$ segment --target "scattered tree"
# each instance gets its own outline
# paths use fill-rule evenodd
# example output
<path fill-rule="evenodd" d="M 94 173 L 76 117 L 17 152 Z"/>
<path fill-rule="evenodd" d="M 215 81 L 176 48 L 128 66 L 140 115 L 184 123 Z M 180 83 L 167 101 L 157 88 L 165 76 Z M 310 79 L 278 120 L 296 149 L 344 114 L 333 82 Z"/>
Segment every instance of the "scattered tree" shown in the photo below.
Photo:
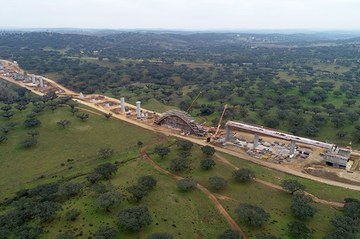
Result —
<path fill-rule="evenodd" d="M 149 189 L 151 189 L 156 186 L 157 182 L 157 181 L 154 177 L 150 176 L 141 176 L 138 180 L 138 184 L 143 186 Z"/>
<path fill-rule="evenodd" d="M 262 208 L 255 205 L 249 204 L 240 204 L 240 205 L 235 211 L 240 221 L 245 223 L 251 226 L 258 227 L 262 226 L 270 217 L 270 216 L 271 215 L 266 212 Z"/>
<path fill-rule="evenodd" d="M 229 229 L 225 231 L 216 237 L 218 238 L 216 239 L 242 239 L 243 237 L 241 233 L 237 231 L 230 229 Z"/>
<path fill-rule="evenodd" d="M 26 133 L 33 138 L 34 138 L 39 135 L 39 131 L 35 130 L 30 130 Z"/>
<path fill-rule="evenodd" d="M 132 194 L 133 199 L 137 202 L 138 202 L 149 193 L 148 188 L 147 188 L 142 185 L 134 185 L 129 187 L 126 190 L 131 194 Z"/>
<path fill-rule="evenodd" d="M 118 234 L 118 230 L 116 228 L 108 226 L 101 226 L 95 233 L 95 239 L 112 239 L 116 238 L 117 234 Z"/>
<path fill-rule="evenodd" d="M 309 196 L 302 193 L 297 193 L 293 195 L 291 206 L 291 211 L 294 216 L 299 219 L 305 219 L 308 217 L 313 217 L 317 210 L 308 203 L 312 202 L 312 198 Z"/>
<path fill-rule="evenodd" d="M 163 233 L 157 232 L 158 233 L 154 233 L 148 236 L 146 239 L 172 239 L 174 238 L 171 234 L 167 233 Z"/>
<path fill-rule="evenodd" d="M 194 144 L 190 141 L 186 140 L 177 140 L 176 144 L 178 148 L 179 147 L 181 150 L 190 151 L 192 149 L 193 145 Z"/>
<path fill-rule="evenodd" d="M 305 186 L 300 183 L 296 180 L 290 179 L 286 179 L 288 180 L 283 180 L 281 184 L 282 188 L 288 191 L 292 194 L 293 194 L 298 191 L 301 190 L 301 191 L 305 190 Z"/>
<path fill-rule="evenodd" d="M 188 168 L 188 160 L 183 158 L 174 158 L 176 159 L 172 159 L 170 163 L 170 169 L 175 172 L 178 172 L 183 171 Z"/>
<path fill-rule="evenodd" d="M 75 221 L 78 217 L 80 215 L 80 211 L 75 209 L 71 209 L 67 211 L 65 215 L 66 220 L 69 221 Z"/>
<path fill-rule="evenodd" d="M 21 147 L 25 148 L 29 148 L 33 147 L 37 145 L 37 139 L 35 138 L 27 138 L 23 140 L 20 143 Z"/>
<path fill-rule="evenodd" d="M 290 223 L 288 226 L 290 235 L 295 238 L 298 239 L 308 239 L 312 238 L 314 231 L 308 228 L 304 223 L 299 221 L 297 221 Z"/>
<path fill-rule="evenodd" d="M 82 187 L 79 183 L 68 182 L 64 182 L 66 183 L 61 184 L 58 191 L 60 195 L 66 198 L 69 198 L 77 195 L 80 191 Z"/>
<path fill-rule="evenodd" d="M 82 114 L 78 114 L 77 116 L 80 120 L 84 122 L 84 121 L 88 120 L 89 116 L 89 115 L 85 113 L 80 113 Z"/>
<path fill-rule="evenodd" d="M 123 209 L 119 212 L 118 217 L 118 221 L 119 225 L 128 230 L 136 231 L 140 230 L 143 226 L 150 225 L 152 221 L 152 219 L 147 207 L 141 206 L 137 206 L 139 207 L 134 207 Z"/>
<path fill-rule="evenodd" d="M 232 175 L 236 182 L 247 182 L 252 181 L 255 177 L 255 173 L 252 171 L 248 169 L 242 168 L 243 169 L 239 169 L 235 171 L 234 171 Z"/>
<path fill-rule="evenodd" d="M 216 164 L 214 160 L 210 158 L 204 158 L 206 159 L 202 159 L 200 162 L 200 167 L 204 170 L 208 170 L 214 167 Z"/>
<path fill-rule="evenodd" d="M 257 236 L 256 234 L 256 239 L 282 239 L 279 237 L 277 237 L 273 235 L 269 234 L 258 234 Z"/>
<path fill-rule="evenodd" d="M 110 148 L 101 148 L 100 150 L 99 148 L 98 154 L 99 158 L 103 159 L 107 159 L 113 156 L 114 154 L 114 150 Z"/>
<path fill-rule="evenodd" d="M 197 186 L 197 185 L 196 181 L 193 180 L 189 178 L 183 178 L 185 179 L 181 179 L 177 181 L 177 185 L 180 190 L 183 191 L 189 191 L 194 190 Z"/>
<path fill-rule="evenodd" d="M 161 159 L 165 158 L 163 157 L 170 153 L 170 148 L 162 145 L 158 145 L 160 146 L 156 146 L 154 150 L 154 152 L 160 156 L 161 158 Z"/>
<path fill-rule="evenodd" d="M 224 189 L 227 185 L 227 180 L 221 177 L 215 176 L 211 177 L 209 177 L 208 181 L 210 185 L 210 187 L 214 190 L 218 190 L 216 191 Z"/>
<path fill-rule="evenodd" d="M 63 128 L 64 128 L 72 123 L 70 121 L 65 119 L 66 120 L 61 120 L 57 122 L 57 125 Z"/>
<path fill-rule="evenodd" d="M 96 173 L 102 176 L 102 178 L 106 179 L 110 179 L 115 172 L 116 174 L 117 169 L 116 165 L 109 163 L 105 163 L 100 165 L 95 168 L 95 173 Z"/>
<path fill-rule="evenodd" d="M 109 212 L 111 207 L 119 203 L 120 203 L 122 197 L 120 193 L 115 191 L 110 191 L 112 192 L 107 192 L 101 195 L 96 199 L 95 203 L 98 208 L 104 211 L 105 211 Z"/>
<path fill-rule="evenodd" d="M 25 127 L 35 127 L 41 125 L 41 121 L 35 118 L 29 118 L 25 120 L 23 124 L 24 124 Z"/>
<path fill-rule="evenodd" d="M 209 156 L 214 155 L 215 151 L 215 148 L 207 145 L 202 147 L 201 148 L 202 152 L 207 155 Z"/>
<path fill-rule="evenodd" d="M 8 140 L 8 138 L 6 136 L 2 135 L 0 135 L 0 143 L 2 143 Z"/>

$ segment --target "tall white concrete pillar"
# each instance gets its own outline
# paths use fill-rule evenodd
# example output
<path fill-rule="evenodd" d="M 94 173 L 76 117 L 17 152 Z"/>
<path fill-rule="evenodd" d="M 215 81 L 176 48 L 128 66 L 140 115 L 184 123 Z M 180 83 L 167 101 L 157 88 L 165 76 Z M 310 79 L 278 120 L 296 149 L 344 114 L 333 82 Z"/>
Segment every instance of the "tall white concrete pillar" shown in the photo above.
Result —
<path fill-rule="evenodd" d="M 295 146 L 296 148 L 295 142 L 293 139 L 290 144 L 290 148 L 289 152 L 290 150 L 289 154 L 292 155 L 295 153 Z"/>
<path fill-rule="evenodd" d="M 259 144 L 259 134 L 258 133 L 254 133 L 254 148 L 258 146 Z"/>
<path fill-rule="evenodd" d="M 44 81 L 43 77 L 40 77 L 39 81 L 40 83 L 40 87 L 43 88 L 44 86 Z"/>
<path fill-rule="evenodd" d="M 120 99 L 120 103 L 121 113 L 125 113 L 125 101 L 124 97 L 121 97 Z"/>
<path fill-rule="evenodd" d="M 137 118 L 141 118 L 141 103 L 142 102 L 138 101 L 136 103 L 136 110 Z"/>
<path fill-rule="evenodd" d="M 35 75 L 33 74 L 32 73 L 31 78 L 32 84 L 35 84 L 36 83 L 35 79 Z"/>
<path fill-rule="evenodd" d="M 232 140 L 231 139 L 231 130 L 230 126 L 226 124 L 225 127 L 225 142 Z"/>

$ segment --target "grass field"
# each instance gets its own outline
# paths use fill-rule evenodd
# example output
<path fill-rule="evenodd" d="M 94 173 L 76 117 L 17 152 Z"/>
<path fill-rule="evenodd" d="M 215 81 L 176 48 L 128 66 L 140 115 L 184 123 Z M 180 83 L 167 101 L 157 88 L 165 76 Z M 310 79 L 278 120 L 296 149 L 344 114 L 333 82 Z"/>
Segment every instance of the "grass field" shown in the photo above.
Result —
<path fill-rule="evenodd" d="M 232 172 L 235 170 L 230 166 L 216 160 L 216 166 L 212 170 L 204 171 L 200 169 L 200 160 L 205 158 L 198 146 L 194 146 L 189 160 L 191 168 L 183 172 L 175 173 L 184 177 L 190 177 L 195 179 L 199 183 L 206 187 L 209 187 L 208 178 L 211 176 L 219 176 L 228 180 L 228 184 L 227 188 L 219 192 L 214 192 L 220 194 L 229 198 L 220 201 L 233 217 L 237 218 L 234 210 L 241 203 L 245 203 L 256 204 L 264 208 L 267 212 L 271 214 L 271 218 L 264 226 L 259 229 L 242 224 L 238 221 L 241 227 L 245 229 L 248 235 L 252 238 L 257 234 L 263 232 L 269 233 L 286 238 L 290 238 L 287 234 L 287 224 L 295 220 L 290 211 L 291 195 L 286 193 L 255 182 L 242 184 L 232 181 Z M 347 197 L 360 198 L 359 193 L 351 190 L 342 189 L 287 175 L 283 173 L 268 169 L 250 162 L 223 154 L 221 155 L 225 157 L 231 162 L 241 168 L 249 168 L 255 172 L 257 178 L 277 184 L 280 184 L 281 180 L 289 178 L 297 179 L 306 186 L 307 191 L 325 200 L 337 200 L 341 201 Z M 314 238 L 321 238 L 330 232 L 332 228 L 329 221 L 336 215 L 342 215 L 341 211 L 329 206 L 316 203 L 312 203 L 317 210 L 315 217 L 305 221 L 307 225 L 315 230 Z M 170 154 L 163 159 L 154 154 L 152 156 L 162 167 L 170 170 L 170 163 L 171 159 L 175 158 L 179 150 L 176 145 L 172 145 Z"/>
<path fill-rule="evenodd" d="M 118 238 L 144 238 L 153 232 L 169 232 L 177 238 L 215 238 L 217 234 L 229 228 L 227 222 L 217 211 L 211 201 L 200 191 L 195 191 L 188 193 L 180 193 L 176 186 L 176 181 L 159 173 L 140 158 L 139 149 L 136 142 L 141 141 L 145 144 L 150 144 L 159 140 L 157 135 L 148 131 L 117 120 L 106 120 L 103 116 L 90 113 L 90 117 L 86 122 L 82 122 L 70 113 L 69 107 L 62 106 L 53 113 L 47 109 L 39 114 L 42 125 L 35 129 L 39 130 L 38 143 L 33 149 L 24 149 L 19 146 L 19 142 L 27 135 L 27 130 L 22 124 L 25 117 L 31 110 L 30 104 L 27 110 L 22 111 L 12 110 L 15 114 L 11 121 L 20 123 L 8 135 L 8 141 L 0 145 L 0 180 L 1 202 L 5 198 L 11 197 L 18 189 L 29 188 L 45 183 L 71 181 L 78 182 L 86 185 L 85 176 L 89 173 L 98 165 L 105 162 L 118 162 L 118 172 L 107 184 L 112 186 L 124 195 L 121 204 L 107 213 L 98 210 L 95 205 L 96 194 L 86 186 L 79 195 L 65 202 L 54 221 L 43 225 L 45 231 L 41 238 L 54 238 L 60 233 L 70 231 L 82 238 L 92 237 L 100 225 L 109 225 L 117 227 L 116 221 L 118 210 L 135 205 L 145 205 L 149 208 L 153 222 L 148 226 L 138 232 L 130 232 L 120 228 Z M 139 204 L 127 200 L 130 196 L 124 188 L 136 183 L 137 178 L 143 175 L 151 175 L 157 179 L 158 185 Z M 114 149 L 116 153 L 110 159 L 102 160 L 96 154 L 101 147 L 109 147 Z M 75 222 L 66 221 L 65 214 L 70 209 L 80 210 L 81 214 Z M 71 120 L 71 124 L 68 128 L 62 129 L 55 123 L 63 119 Z M 9 121 L 1 119 L 0 126 Z"/>
<path fill-rule="evenodd" d="M 137 141 L 140 140 L 145 144 L 156 140 L 156 135 L 138 127 L 132 126 L 126 123 L 113 120 L 107 120 L 102 116 L 91 114 L 88 121 L 82 122 L 69 111 L 69 107 L 62 107 L 58 109 L 53 113 L 47 109 L 39 114 L 39 119 L 42 123 L 40 127 L 35 129 L 39 131 L 38 144 L 35 148 L 27 149 L 22 149 L 19 144 L 21 140 L 28 136 L 27 130 L 22 124 L 31 107 L 29 105 L 28 109 L 21 112 L 14 110 L 15 115 L 10 121 L 19 123 L 8 136 L 8 141 L 0 145 L 0 181 L 1 199 L 22 188 L 44 182 L 56 180 L 62 177 L 71 177 L 80 173 L 86 173 L 96 165 L 100 163 L 98 159 L 97 152 L 100 148 L 108 147 L 113 148 L 116 152 L 116 157 L 125 159 L 138 156 L 138 150 Z M 56 122 L 65 119 L 71 121 L 70 127 L 63 129 L 56 125 Z M 8 121 L 1 117 L 0 122 L 0 126 L 4 124 Z M 138 135 L 138 137 L 131 137 L 134 135 Z"/>

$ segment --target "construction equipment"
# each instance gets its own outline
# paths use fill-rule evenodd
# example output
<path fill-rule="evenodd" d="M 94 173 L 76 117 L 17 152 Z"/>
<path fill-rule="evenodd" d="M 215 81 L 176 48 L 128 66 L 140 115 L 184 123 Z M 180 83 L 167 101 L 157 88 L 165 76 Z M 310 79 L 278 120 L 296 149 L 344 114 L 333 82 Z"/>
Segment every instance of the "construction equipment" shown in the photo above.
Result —
<path fill-rule="evenodd" d="M 227 104 L 225 104 L 224 109 L 219 120 L 215 134 L 211 137 L 214 139 L 217 138 L 218 133 L 221 125 L 222 120 L 227 108 Z"/>
<path fill-rule="evenodd" d="M 189 112 L 193 105 L 202 93 L 202 92 L 201 90 L 192 102 L 191 104 L 186 111 L 186 112 L 190 113 Z"/>

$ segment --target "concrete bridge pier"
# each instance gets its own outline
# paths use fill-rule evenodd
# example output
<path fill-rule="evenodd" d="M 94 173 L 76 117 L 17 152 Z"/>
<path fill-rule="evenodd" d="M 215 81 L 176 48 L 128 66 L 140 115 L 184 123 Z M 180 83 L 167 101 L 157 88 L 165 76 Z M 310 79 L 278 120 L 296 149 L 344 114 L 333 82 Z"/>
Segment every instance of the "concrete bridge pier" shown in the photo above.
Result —
<path fill-rule="evenodd" d="M 259 134 L 258 133 L 254 133 L 254 143 L 253 147 L 256 148 L 259 144 Z"/>
<path fill-rule="evenodd" d="M 225 128 L 225 142 L 231 141 L 231 137 L 232 139 L 231 135 L 232 135 L 231 129 L 226 123 Z"/>
<path fill-rule="evenodd" d="M 295 142 L 293 139 L 290 143 L 290 150 L 289 154 L 292 155 L 295 153 L 295 146 L 296 148 Z"/>

